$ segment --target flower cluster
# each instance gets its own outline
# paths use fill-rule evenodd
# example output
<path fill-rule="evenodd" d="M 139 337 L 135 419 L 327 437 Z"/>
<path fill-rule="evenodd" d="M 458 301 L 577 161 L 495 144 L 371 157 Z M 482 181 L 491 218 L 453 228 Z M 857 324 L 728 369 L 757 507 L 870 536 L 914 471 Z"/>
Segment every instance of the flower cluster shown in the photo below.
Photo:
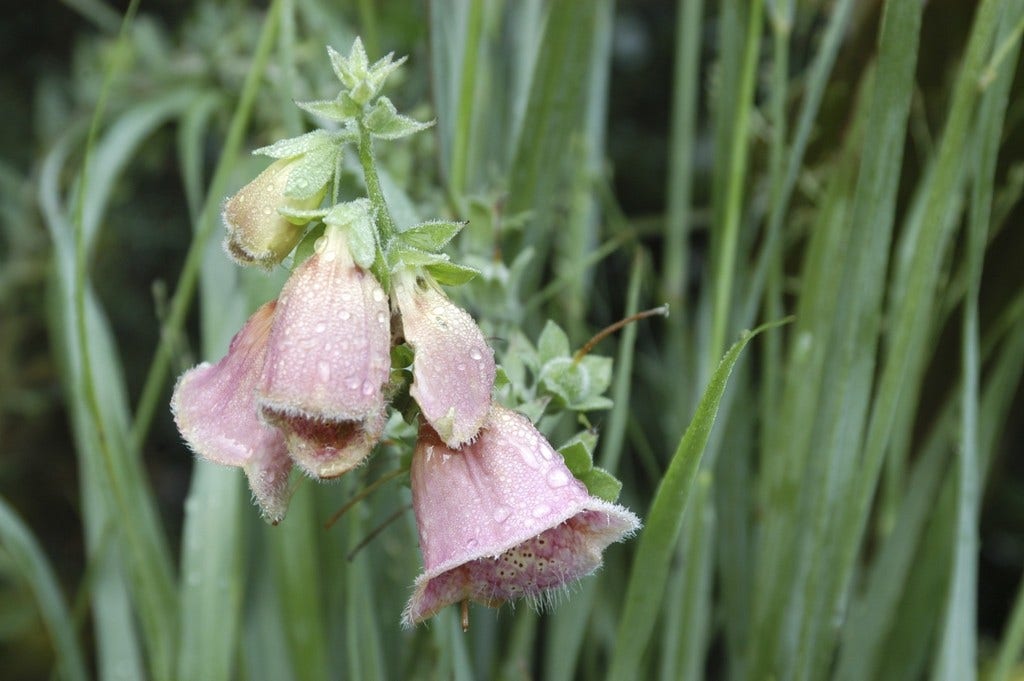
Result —
<path fill-rule="evenodd" d="M 402 619 L 409 626 L 430 617 L 447 604 L 471 600 L 494 606 L 517 597 L 539 598 L 546 590 L 582 577 L 599 567 L 604 547 L 635 532 L 640 522 L 626 509 L 591 495 L 529 419 L 492 401 L 496 366 L 493 352 L 473 318 L 449 299 L 438 283 L 462 279 L 468 272 L 440 252 L 462 225 L 438 220 L 396 230 L 379 189 L 369 141 L 405 136 L 426 126 L 400 115 L 379 92 L 387 75 L 401 63 L 388 57 L 371 66 L 358 40 L 348 58 L 328 51 L 344 90 L 334 101 L 306 103 L 303 108 L 342 122 L 343 132 L 316 131 L 261 150 L 278 160 L 225 204 L 226 252 L 238 263 L 271 269 L 295 251 L 292 272 L 277 299 L 260 306 L 233 339 L 226 356 L 215 364 L 202 363 L 181 375 L 170 405 L 182 437 L 197 454 L 212 462 L 243 468 L 263 515 L 275 524 L 286 514 L 293 466 L 316 480 L 336 478 L 366 461 L 384 433 L 390 403 L 408 372 L 392 370 L 392 348 L 403 343 L 413 352 L 409 392 L 419 409 L 419 434 L 410 469 L 413 502 L 425 567 Z M 320 208 L 344 144 L 358 143 L 369 197 Z M 304 261 L 296 247 L 306 238 L 314 245 Z"/>

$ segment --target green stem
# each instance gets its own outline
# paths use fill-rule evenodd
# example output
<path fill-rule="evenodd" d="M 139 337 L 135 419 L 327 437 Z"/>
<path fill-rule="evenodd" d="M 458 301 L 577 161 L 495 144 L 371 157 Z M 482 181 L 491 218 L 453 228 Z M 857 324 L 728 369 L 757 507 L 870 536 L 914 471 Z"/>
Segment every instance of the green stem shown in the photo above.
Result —
<path fill-rule="evenodd" d="M 358 153 L 368 197 L 374 209 L 374 222 L 378 232 L 377 247 L 377 255 L 373 269 L 385 290 L 389 289 L 390 273 L 384 254 L 398 230 L 385 199 L 373 152 L 373 140 L 369 130 L 360 118 L 359 128 Z"/>
<path fill-rule="evenodd" d="M 281 2 L 277 0 L 270 6 L 250 70 L 246 78 L 238 105 L 233 116 L 217 168 L 212 179 L 195 236 L 188 250 L 182 272 L 170 306 L 170 311 L 140 397 L 131 432 L 132 451 L 140 451 L 144 442 L 157 407 L 163 397 L 163 391 L 171 359 L 171 342 L 182 328 L 194 294 L 205 249 L 217 226 L 217 213 L 229 176 L 232 164 L 240 149 L 263 74 L 268 62 L 281 16 Z"/>

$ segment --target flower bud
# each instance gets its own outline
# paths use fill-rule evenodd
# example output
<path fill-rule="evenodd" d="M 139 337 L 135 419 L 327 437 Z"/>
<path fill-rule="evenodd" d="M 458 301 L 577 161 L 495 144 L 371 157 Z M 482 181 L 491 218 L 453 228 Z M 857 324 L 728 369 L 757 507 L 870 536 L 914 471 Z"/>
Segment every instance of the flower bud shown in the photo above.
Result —
<path fill-rule="evenodd" d="M 496 370 L 493 354 L 478 326 L 469 314 L 451 302 L 432 280 L 418 279 L 409 272 L 396 275 L 394 282 L 395 298 L 401 314 L 404 335 L 415 354 L 413 368 L 414 380 L 410 393 L 419 405 L 426 420 L 448 446 L 457 448 L 473 439 L 488 415 Z"/>
<path fill-rule="evenodd" d="M 289 175 L 301 157 L 278 159 L 225 203 L 222 217 L 228 232 L 224 242 L 225 251 L 240 265 L 253 265 L 268 269 L 281 262 L 295 247 L 303 235 L 304 225 L 292 223 L 278 212 L 278 207 L 287 206 L 296 209 L 312 209 L 318 207 L 324 192 L 302 200 L 290 199 L 284 195 Z"/>

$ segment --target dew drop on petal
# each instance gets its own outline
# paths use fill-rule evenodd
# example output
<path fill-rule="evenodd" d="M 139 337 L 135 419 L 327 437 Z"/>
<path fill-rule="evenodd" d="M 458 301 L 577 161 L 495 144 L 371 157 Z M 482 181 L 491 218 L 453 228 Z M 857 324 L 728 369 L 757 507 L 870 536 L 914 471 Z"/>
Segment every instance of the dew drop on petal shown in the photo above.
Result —
<path fill-rule="evenodd" d="M 511 514 L 511 510 L 508 506 L 504 505 L 500 505 L 494 510 L 493 517 L 494 521 L 499 523 L 503 523 L 509 518 Z"/>
<path fill-rule="evenodd" d="M 360 379 L 356 376 L 350 376 L 345 382 L 347 387 L 353 390 L 360 388 L 361 383 Z"/>
<path fill-rule="evenodd" d="M 339 313 L 339 318 L 342 320 L 347 320 L 350 318 L 351 314 L 346 310 L 344 310 Z"/>
<path fill-rule="evenodd" d="M 382 302 L 384 299 L 384 292 L 379 288 L 374 288 L 372 295 L 374 302 Z"/>
<path fill-rule="evenodd" d="M 533 509 L 532 514 L 536 518 L 541 518 L 547 515 L 551 510 L 549 506 L 545 504 L 540 504 Z"/>
<path fill-rule="evenodd" d="M 569 478 L 565 471 L 560 468 L 554 468 L 547 474 L 547 482 L 550 487 L 555 488 L 559 488 L 564 486 L 569 482 Z"/>
<path fill-rule="evenodd" d="M 321 322 L 316 324 L 315 329 L 316 333 L 322 333 L 326 330 L 326 326 L 325 323 Z"/>
<path fill-rule="evenodd" d="M 326 361 L 322 360 L 317 364 L 318 371 L 318 375 L 321 380 L 326 382 L 330 380 L 331 369 L 330 364 Z"/>
<path fill-rule="evenodd" d="M 481 360 L 482 358 L 482 354 L 477 350 L 475 349 L 471 351 L 470 356 L 472 360 L 477 361 Z"/>
<path fill-rule="evenodd" d="M 375 388 L 373 382 L 369 380 L 365 380 L 362 385 L 362 393 L 367 396 L 374 394 Z"/>

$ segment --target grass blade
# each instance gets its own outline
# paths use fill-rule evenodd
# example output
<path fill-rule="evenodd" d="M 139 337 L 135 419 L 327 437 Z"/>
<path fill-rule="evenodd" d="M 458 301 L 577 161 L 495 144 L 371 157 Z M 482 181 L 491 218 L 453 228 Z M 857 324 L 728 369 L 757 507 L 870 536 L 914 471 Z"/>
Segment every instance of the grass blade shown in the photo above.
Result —
<path fill-rule="evenodd" d="M 685 509 L 729 376 L 743 349 L 753 336 L 785 322 L 775 322 L 742 334 L 740 339 L 729 349 L 713 373 L 691 423 L 681 439 L 653 500 L 633 563 L 622 615 L 618 626 L 609 679 L 630 679 L 638 667 L 659 610 L 671 556 L 682 525 Z"/>

